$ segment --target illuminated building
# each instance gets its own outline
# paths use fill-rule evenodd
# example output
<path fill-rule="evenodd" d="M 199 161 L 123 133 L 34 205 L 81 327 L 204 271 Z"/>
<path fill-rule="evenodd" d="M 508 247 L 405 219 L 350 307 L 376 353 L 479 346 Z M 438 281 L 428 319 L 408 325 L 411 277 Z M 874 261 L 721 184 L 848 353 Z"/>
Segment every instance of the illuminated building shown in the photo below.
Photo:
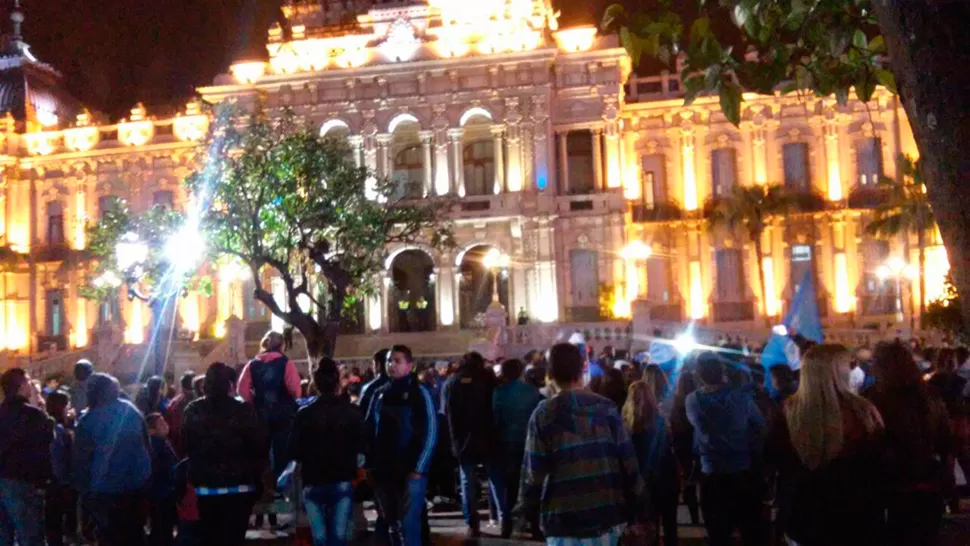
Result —
<path fill-rule="evenodd" d="M 878 264 L 908 247 L 915 264 L 915 244 L 873 241 L 862 234 L 879 175 L 894 176 L 897 152 L 916 153 L 901 106 L 886 92 L 878 91 L 868 106 L 853 100 L 845 108 L 817 98 L 749 97 L 739 130 L 723 119 L 715 99 L 702 97 L 685 108 L 674 77 L 630 79 L 630 61 L 613 36 L 598 36 L 594 27 L 559 28 L 553 5 L 544 0 L 437 0 L 411 5 L 288 0 L 283 8 L 289 27 L 269 29 L 267 62 L 243 58 L 199 93 L 205 101 L 259 101 L 272 111 L 288 108 L 329 136 L 346 138 L 358 163 L 396 181 L 403 197 L 455 196 L 456 250 L 442 253 L 418 246 L 390 248 L 378 296 L 360 304 L 358 332 L 470 329 L 492 300 L 491 286 L 499 286 L 500 300 L 513 318 L 521 308 L 535 322 L 585 322 L 598 320 L 602 286 L 612 286 L 616 310 L 626 313 L 634 299 L 648 300 L 656 320 L 696 319 L 721 324 L 760 324 L 762 314 L 782 315 L 793 292 L 792 281 L 809 268 L 816 273 L 821 306 L 830 321 L 891 316 L 892 288 L 874 276 Z M 160 204 L 181 207 L 186 198 L 181 182 L 194 168 L 209 121 L 193 102 L 176 118 L 155 119 L 139 105 L 120 123 L 107 123 L 56 92 L 57 72 L 32 58 L 16 31 L 0 61 L 0 103 L 11 115 L 1 136 L 0 236 L 5 246 L 0 273 L 0 346 L 23 352 L 85 345 L 104 320 L 122 324 L 129 343 L 144 341 L 151 311 L 121 297 L 99 304 L 81 299 L 77 289 L 86 277 L 84 222 L 95 221 L 111 199 L 124 198 L 137 210 Z M 750 241 L 705 229 L 704 208 L 711 196 L 734 185 L 777 183 L 821 196 L 816 211 L 775 219 L 764 237 L 765 259 L 758 264 Z M 222 335 L 229 315 L 270 325 L 269 313 L 251 298 L 251 281 L 230 265 L 212 265 L 213 295 L 191 293 L 179 303 L 180 327 L 186 340 Z M 651 257 L 628 264 L 620 251 L 635 240 L 651 248 Z M 510 267 L 490 272 L 480 262 L 492 247 L 509 257 Z M 937 236 L 927 259 L 934 280 L 947 268 Z M 765 271 L 769 297 L 759 294 L 758 268 Z"/>

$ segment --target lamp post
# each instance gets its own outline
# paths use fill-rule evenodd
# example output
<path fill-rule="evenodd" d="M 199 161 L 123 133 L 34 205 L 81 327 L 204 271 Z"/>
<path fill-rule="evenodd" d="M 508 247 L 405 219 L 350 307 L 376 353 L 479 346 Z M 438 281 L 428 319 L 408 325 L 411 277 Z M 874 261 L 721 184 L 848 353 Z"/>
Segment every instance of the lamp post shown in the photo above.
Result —
<path fill-rule="evenodd" d="M 166 305 L 169 300 L 179 295 L 185 295 L 184 280 L 191 273 L 201 260 L 205 252 L 205 243 L 198 231 L 197 225 L 190 222 L 183 226 L 166 240 L 162 249 L 162 262 L 166 267 L 160 268 L 160 274 L 153 282 L 150 293 L 144 293 L 138 286 L 143 281 L 151 264 L 150 255 L 151 250 L 147 242 L 142 240 L 137 233 L 131 232 L 122 235 L 115 247 L 115 261 L 120 274 L 112 272 L 103 282 L 114 282 L 117 278 L 127 285 L 127 296 L 130 302 L 137 299 L 147 304 L 152 312 L 155 330 L 149 338 L 148 352 L 154 356 L 154 371 L 157 376 L 163 372 L 167 356 L 160 351 L 162 346 L 158 341 L 161 329 L 167 323 L 165 315 L 170 311 L 174 322 L 174 306 L 169 310 Z M 102 278 L 110 272 L 106 271 Z"/>
<path fill-rule="evenodd" d="M 489 307 L 494 307 L 503 308 L 499 298 L 498 281 L 498 276 L 501 270 L 508 268 L 510 263 L 510 257 L 495 248 L 491 248 L 482 259 L 482 265 L 493 272 L 492 302 Z"/>
<path fill-rule="evenodd" d="M 890 258 L 887 262 L 879 267 L 876 272 L 880 280 L 886 280 L 892 278 L 895 283 L 896 300 L 895 301 L 896 321 L 900 323 L 904 322 L 904 313 L 902 299 L 902 279 L 913 279 L 914 273 L 913 266 L 898 258 Z M 914 329 L 914 315 L 911 313 L 910 327 L 911 331 Z"/>

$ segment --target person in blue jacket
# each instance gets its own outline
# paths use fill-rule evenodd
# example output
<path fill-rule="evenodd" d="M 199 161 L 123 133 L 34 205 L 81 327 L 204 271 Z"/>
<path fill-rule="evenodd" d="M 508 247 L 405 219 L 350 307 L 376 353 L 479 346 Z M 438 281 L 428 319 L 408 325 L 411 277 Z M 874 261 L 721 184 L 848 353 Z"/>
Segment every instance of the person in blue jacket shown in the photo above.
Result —
<path fill-rule="evenodd" d="M 392 546 L 422 544 L 422 513 L 424 508 L 428 474 L 437 438 L 437 416 L 430 392 L 412 374 L 414 363 L 411 349 L 402 345 L 396 345 L 391 349 L 387 367 L 390 381 L 376 391 L 365 420 L 365 471 L 374 488 L 380 515 L 387 526 Z"/>
<path fill-rule="evenodd" d="M 95 373 L 88 379 L 87 398 L 89 409 L 78 422 L 74 444 L 72 461 L 74 486 L 81 496 L 82 504 L 92 519 L 99 546 L 126 546 L 144 543 L 144 514 L 142 508 L 147 499 L 146 488 L 152 473 L 148 432 L 144 417 L 130 401 L 120 398 L 120 385 L 114 377 L 103 373 Z"/>

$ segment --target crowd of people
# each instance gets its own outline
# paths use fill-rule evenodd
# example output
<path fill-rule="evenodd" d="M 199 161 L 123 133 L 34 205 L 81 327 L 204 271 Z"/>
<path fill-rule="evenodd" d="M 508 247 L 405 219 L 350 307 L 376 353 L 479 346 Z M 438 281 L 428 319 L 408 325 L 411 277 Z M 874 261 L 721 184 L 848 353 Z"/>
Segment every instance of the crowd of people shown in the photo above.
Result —
<path fill-rule="evenodd" d="M 188 371 L 172 390 L 161 377 L 151 377 L 131 393 L 89 361 L 78 361 L 70 388 L 50 379 L 42 386 L 20 367 L 6 370 L 0 379 L 0 546 L 56 546 L 96 541 L 101 546 L 236 546 L 243 543 L 258 501 L 300 496 L 316 546 L 352 543 L 362 501 L 374 500 L 378 515 L 374 536 L 378 544 L 429 544 L 428 511 L 444 500 L 459 499 L 469 537 L 480 537 L 485 505 L 502 538 L 522 533 L 552 545 L 678 543 L 677 514 L 682 501 L 693 524 L 704 524 L 710 545 L 728 545 L 737 531 L 745 545 L 934 545 L 945 512 L 959 509 L 954 467 L 970 468 L 970 433 L 965 402 L 970 394 L 970 354 L 963 348 L 930 349 L 897 341 L 853 351 L 834 344 L 802 344 L 798 370 L 782 364 L 766 370 L 750 352 L 734 345 L 677 352 L 661 339 L 640 359 L 618 359 L 610 348 L 594 356 L 580 343 L 561 343 L 519 359 L 490 362 L 474 351 L 457 361 L 417 365 L 409 347 L 397 345 L 374 354 L 372 367 L 363 371 L 320 358 L 305 379 L 285 353 L 283 336 L 272 331 L 263 338 L 260 353 L 242 367 L 213 362 L 200 377 Z"/>

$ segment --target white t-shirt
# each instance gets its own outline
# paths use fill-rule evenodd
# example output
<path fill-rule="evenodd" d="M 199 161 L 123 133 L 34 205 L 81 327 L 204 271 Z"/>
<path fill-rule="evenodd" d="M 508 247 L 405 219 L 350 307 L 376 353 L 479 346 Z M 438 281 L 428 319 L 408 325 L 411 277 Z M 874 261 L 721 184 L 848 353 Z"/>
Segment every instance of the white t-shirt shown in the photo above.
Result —
<path fill-rule="evenodd" d="M 849 386 L 852 391 L 857 394 L 859 393 L 865 381 L 866 375 L 861 366 L 858 366 L 849 372 Z"/>

